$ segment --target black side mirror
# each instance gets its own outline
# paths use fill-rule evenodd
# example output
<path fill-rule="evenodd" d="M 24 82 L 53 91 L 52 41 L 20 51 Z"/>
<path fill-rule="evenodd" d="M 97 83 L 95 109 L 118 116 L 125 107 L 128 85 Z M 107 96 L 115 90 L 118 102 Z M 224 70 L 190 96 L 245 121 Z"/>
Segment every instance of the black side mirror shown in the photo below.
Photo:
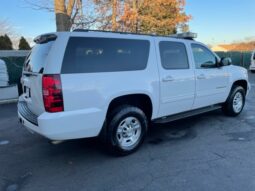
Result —
<path fill-rule="evenodd" d="M 219 63 L 220 68 L 221 67 L 224 66 L 228 66 L 232 64 L 232 62 L 231 58 L 227 57 L 225 58 L 221 58 L 220 62 Z"/>

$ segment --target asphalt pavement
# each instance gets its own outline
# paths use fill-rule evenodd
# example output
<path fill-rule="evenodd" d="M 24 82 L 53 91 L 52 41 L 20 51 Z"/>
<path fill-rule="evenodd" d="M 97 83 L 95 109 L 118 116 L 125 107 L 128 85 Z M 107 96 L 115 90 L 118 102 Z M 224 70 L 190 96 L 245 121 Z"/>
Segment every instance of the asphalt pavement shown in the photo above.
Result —
<path fill-rule="evenodd" d="M 93 191 L 146 190 L 203 191 L 216 191 L 236 190 L 255 191 L 255 74 L 250 74 L 250 81 L 253 88 L 248 97 L 244 110 L 240 116 L 233 118 L 224 116 L 220 110 L 190 118 L 162 125 L 153 125 L 143 146 L 134 154 L 124 157 L 115 157 L 107 153 L 97 139 L 89 139 L 69 141 L 58 145 L 52 145 L 44 138 L 38 135 L 30 133 L 19 124 L 17 117 L 16 104 L 10 104 L 0 105 L 0 191 Z"/>

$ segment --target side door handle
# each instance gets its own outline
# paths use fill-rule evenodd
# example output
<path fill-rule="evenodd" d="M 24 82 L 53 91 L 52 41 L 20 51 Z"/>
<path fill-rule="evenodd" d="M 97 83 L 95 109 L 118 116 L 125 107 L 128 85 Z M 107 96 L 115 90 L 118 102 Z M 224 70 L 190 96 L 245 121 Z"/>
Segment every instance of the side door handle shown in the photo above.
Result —
<path fill-rule="evenodd" d="M 198 77 L 196 78 L 201 80 L 202 79 L 206 79 L 206 76 L 203 74 L 201 74 L 197 76 Z"/>
<path fill-rule="evenodd" d="M 167 82 L 174 81 L 174 78 L 171 76 L 167 76 L 162 79 L 163 82 Z"/>

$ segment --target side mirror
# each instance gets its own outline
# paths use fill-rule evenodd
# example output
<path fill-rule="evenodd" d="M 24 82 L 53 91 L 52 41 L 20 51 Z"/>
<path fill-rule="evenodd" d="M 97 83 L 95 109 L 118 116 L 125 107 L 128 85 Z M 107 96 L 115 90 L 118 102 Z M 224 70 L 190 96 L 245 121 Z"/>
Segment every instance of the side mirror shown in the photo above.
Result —
<path fill-rule="evenodd" d="M 226 58 L 222 58 L 219 63 L 219 66 L 228 66 L 232 64 L 232 62 L 231 58 L 227 57 Z"/>

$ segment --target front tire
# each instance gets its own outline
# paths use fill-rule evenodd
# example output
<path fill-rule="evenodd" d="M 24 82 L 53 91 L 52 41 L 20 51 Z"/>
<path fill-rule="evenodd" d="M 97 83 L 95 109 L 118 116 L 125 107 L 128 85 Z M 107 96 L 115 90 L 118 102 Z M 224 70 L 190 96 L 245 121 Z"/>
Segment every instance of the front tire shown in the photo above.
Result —
<path fill-rule="evenodd" d="M 227 100 L 224 104 L 223 107 L 223 111 L 226 115 L 230 116 L 234 116 L 232 117 L 239 115 L 242 111 L 245 104 L 245 96 L 246 94 L 244 88 L 240 86 L 234 86 Z"/>
<path fill-rule="evenodd" d="M 127 155 L 132 153 L 138 149 L 144 140 L 147 132 L 148 124 L 147 118 L 144 112 L 140 108 L 127 105 L 125 105 L 118 108 L 111 112 L 109 116 L 107 128 L 107 135 L 106 139 L 108 147 L 111 151 L 119 155 Z"/>
<path fill-rule="evenodd" d="M 255 70 L 251 70 L 250 69 L 251 73 L 255 73 Z"/>

